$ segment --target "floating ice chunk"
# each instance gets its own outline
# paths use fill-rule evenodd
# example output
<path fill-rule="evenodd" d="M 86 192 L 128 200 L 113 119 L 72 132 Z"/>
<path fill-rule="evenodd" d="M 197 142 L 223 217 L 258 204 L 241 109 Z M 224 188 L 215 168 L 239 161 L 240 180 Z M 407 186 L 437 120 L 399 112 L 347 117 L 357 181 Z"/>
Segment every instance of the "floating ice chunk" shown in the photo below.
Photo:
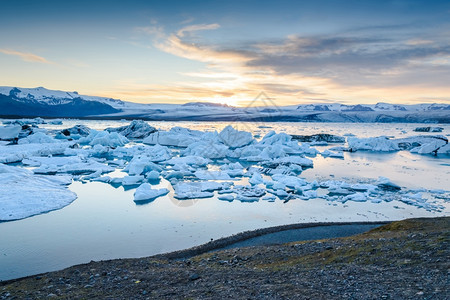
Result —
<path fill-rule="evenodd" d="M 159 180 L 160 176 L 160 173 L 158 171 L 152 170 L 154 171 L 151 171 L 147 173 L 146 173 L 145 177 L 149 180 Z"/>
<path fill-rule="evenodd" d="M 307 135 L 292 135 L 292 138 L 301 142 L 306 142 L 310 143 L 315 142 L 338 143 L 345 143 L 345 138 L 343 137 L 330 134 L 320 133 L 321 134 Z"/>
<path fill-rule="evenodd" d="M 206 166 L 210 161 L 209 159 L 198 156 L 185 156 L 183 157 L 178 157 L 172 158 L 169 160 L 164 163 L 166 163 L 170 165 L 184 164 L 188 165 L 199 166 L 199 167 Z"/>
<path fill-rule="evenodd" d="M 28 157 L 37 156 L 62 155 L 68 147 L 73 146 L 73 142 L 64 142 L 60 143 L 33 144 L 10 145 L 4 146 L 0 146 L 0 163 L 8 163 L 19 162 Z"/>
<path fill-rule="evenodd" d="M 188 171 L 172 171 L 170 172 L 163 172 L 163 175 L 166 180 L 177 179 L 183 179 L 184 177 L 185 176 L 190 175 L 192 174 Z"/>
<path fill-rule="evenodd" d="M 263 178 L 261 174 L 256 172 L 255 172 L 249 180 L 249 183 L 252 185 L 257 185 L 263 183 Z"/>
<path fill-rule="evenodd" d="M 145 122 L 141 120 L 133 120 L 129 125 L 116 128 L 107 128 L 106 131 L 111 132 L 116 132 L 128 138 L 137 139 L 142 139 L 157 131 L 156 129 Z"/>
<path fill-rule="evenodd" d="M 348 201 L 363 202 L 367 201 L 367 197 L 366 194 L 358 192 L 358 193 L 353 194 L 345 196 L 343 199 L 343 202 Z"/>
<path fill-rule="evenodd" d="M 301 178 L 294 176 L 278 174 L 276 174 L 272 176 L 272 179 L 275 181 L 280 182 L 284 184 L 288 187 L 295 188 L 301 186 L 307 185 L 307 181 Z"/>
<path fill-rule="evenodd" d="M 448 144 L 447 144 L 439 148 L 437 152 L 439 154 L 450 154 L 450 143 Z"/>
<path fill-rule="evenodd" d="M 254 140 L 251 133 L 249 132 L 243 131 L 239 131 L 233 128 L 233 127 L 229 125 L 223 129 L 218 135 L 219 139 L 222 143 L 228 147 L 233 148 L 239 148 L 248 145 L 254 141 Z"/>
<path fill-rule="evenodd" d="M 31 157 L 23 160 L 22 163 L 25 165 L 33 166 L 38 167 L 42 165 L 47 165 L 62 166 L 72 164 L 82 163 L 82 161 L 80 157 L 76 156 L 67 157 L 63 156 L 57 156 L 55 157 Z"/>
<path fill-rule="evenodd" d="M 265 190 L 256 186 L 251 186 L 247 185 L 247 186 L 240 185 L 236 185 L 233 189 L 233 193 L 234 192 L 238 195 L 238 199 L 241 201 L 242 197 L 249 198 L 256 198 L 256 202 L 260 196 L 261 197 L 265 195 Z"/>
<path fill-rule="evenodd" d="M 110 133 L 106 131 L 101 131 L 91 130 L 88 136 L 80 138 L 79 141 L 80 144 L 88 144 L 92 146 L 98 144 L 104 146 L 113 147 L 123 146 L 129 142 L 127 138 L 126 137 L 115 132 Z"/>
<path fill-rule="evenodd" d="M 281 198 L 287 197 L 289 194 L 283 189 L 276 189 L 272 190 L 269 190 L 267 191 Z"/>
<path fill-rule="evenodd" d="M 230 194 L 222 194 L 224 195 L 219 195 L 218 198 L 220 200 L 231 202 L 234 200 L 234 196 Z"/>
<path fill-rule="evenodd" d="M 228 146 L 212 142 L 213 141 L 199 141 L 191 144 L 183 151 L 182 150 L 182 155 L 186 155 L 199 156 L 212 159 L 217 159 L 224 158 L 228 156 L 230 150 L 229 150 Z"/>
<path fill-rule="evenodd" d="M 13 167 L 0 164 L 0 221 L 5 221 L 21 219 L 34 215 L 62 208 L 76 199 L 76 194 L 67 189 L 68 178 L 63 178 L 51 176 L 40 176 L 34 175 L 31 171 L 17 167 Z"/>
<path fill-rule="evenodd" d="M 376 190 L 377 188 L 377 186 L 370 184 L 365 184 L 357 183 L 359 184 L 354 184 L 350 186 L 350 189 L 356 191 L 369 191 Z"/>
<path fill-rule="evenodd" d="M 101 173 L 111 172 L 115 169 L 91 159 L 83 162 L 75 163 L 60 165 L 51 164 L 45 165 L 42 164 L 40 167 L 33 170 L 34 174 L 54 174 L 58 173 L 81 174 L 85 174 L 94 173 L 98 171 Z"/>
<path fill-rule="evenodd" d="M 158 131 L 151 134 L 143 140 L 143 143 L 153 145 L 158 144 L 166 146 L 186 147 L 195 142 L 200 141 L 205 133 L 200 131 L 192 130 L 180 127 L 174 127 L 167 131 Z"/>
<path fill-rule="evenodd" d="M 150 158 L 146 156 L 138 156 L 133 158 L 130 162 L 123 170 L 127 172 L 131 175 L 141 175 L 150 171 L 156 171 L 160 172 L 162 171 L 162 167 L 152 162 L 152 158 Z"/>
<path fill-rule="evenodd" d="M 61 130 L 56 136 L 56 138 L 63 139 L 69 139 L 67 138 L 75 139 L 79 139 L 82 137 L 88 136 L 90 132 L 90 130 L 87 126 L 83 125 L 76 125 L 73 127 Z"/>
<path fill-rule="evenodd" d="M 401 189 L 401 187 L 394 183 L 388 178 L 381 176 L 378 178 L 377 185 L 378 187 L 384 190 L 388 190 L 397 191 Z"/>
<path fill-rule="evenodd" d="M 201 170 L 199 170 L 193 173 L 198 178 L 202 180 L 230 180 L 231 178 L 228 174 L 227 172 L 221 171 Z"/>
<path fill-rule="evenodd" d="M 360 138 L 352 137 L 348 137 L 348 144 L 349 148 L 353 151 L 360 150 L 379 151 L 384 152 L 392 151 L 396 151 L 400 150 L 397 143 L 385 137 Z"/>
<path fill-rule="evenodd" d="M 268 201 L 270 202 L 274 202 L 276 200 L 276 196 L 272 195 L 267 195 L 263 197 L 262 196 L 262 200 Z"/>
<path fill-rule="evenodd" d="M 166 195 L 169 191 L 169 190 L 165 188 L 159 189 L 152 189 L 152 186 L 148 183 L 142 183 L 136 190 L 134 194 L 134 201 L 136 202 L 148 200 L 152 200 L 164 195 Z"/>
<path fill-rule="evenodd" d="M 317 191 L 313 190 L 303 190 L 302 195 L 303 196 L 302 199 L 305 200 L 315 198 L 317 198 Z"/>
<path fill-rule="evenodd" d="M 416 132 L 442 132 L 444 128 L 440 127 L 433 127 L 427 126 L 429 127 L 418 127 L 413 130 Z"/>
<path fill-rule="evenodd" d="M 140 184 L 144 180 L 144 176 L 140 175 L 134 175 L 130 176 L 127 176 L 123 177 L 121 182 L 123 186 L 127 186 Z"/>
<path fill-rule="evenodd" d="M 49 119 L 48 124 L 57 125 L 62 125 L 63 123 L 64 122 L 60 119 L 52 119 L 54 120 L 50 120 Z"/>
<path fill-rule="evenodd" d="M 310 159 L 304 157 L 298 156 L 289 156 L 287 157 L 281 158 L 273 160 L 272 163 L 283 164 L 294 164 L 298 165 L 302 167 L 313 167 L 313 161 Z"/>
<path fill-rule="evenodd" d="M 52 137 L 42 132 L 37 132 L 33 134 L 28 136 L 25 138 L 19 139 L 18 144 L 30 144 L 35 143 L 39 144 L 48 143 L 57 143 L 58 141 Z"/>
<path fill-rule="evenodd" d="M 342 152 L 334 152 L 327 149 L 327 150 L 324 151 L 320 154 L 324 157 L 325 157 L 342 158 L 343 160 L 344 156 Z"/>
<path fill-rule="evenodd" d="M 243 171 L 244 167 L 238 162 L 234 162 L 236 163 L 231 163 L 219 166 L 221 170 L 226 172 L 229 176 L 234 177 L 243 176 Z"/>
<path fill-rule="evenodd" d="M 437 154 L 441 147 L 448 145 L 444 140 L 436 139 L 435 140 L 428 143 L 423 144 L 420 146 L 412 149 L 409 151 L 413 153 L 424 154 Z"/>
<path fill-rule="evenodd" d="M 213 197 L 214 194 L 210 191 L 206 191 L 205 188 L 204 183 L 198 182 L 183 182 L 175 185 L 174 188 L 175 194 L 175 198 L 180 199 L 206 198 Z"/>
<path fill-rule="evenodd" d="M 9 141 L 13 140 L 19 137 L 19 134 L 22 128 L 23 127 L 16 125 L 12 125 L 14 126 L 0 126 L 0 140 L 4 140 Z"/>

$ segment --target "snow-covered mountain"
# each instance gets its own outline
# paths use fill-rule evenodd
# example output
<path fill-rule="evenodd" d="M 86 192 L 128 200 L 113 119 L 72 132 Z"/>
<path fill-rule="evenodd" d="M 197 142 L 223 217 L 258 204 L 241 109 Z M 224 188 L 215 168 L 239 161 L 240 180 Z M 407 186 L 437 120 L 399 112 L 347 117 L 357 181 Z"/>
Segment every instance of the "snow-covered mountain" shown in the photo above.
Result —
<path fill-rule="evenodd" d="M 0 116 L 7 117 L 28 117 L 32 116 L 49 117 L 100 118 L 108 119 L 137 118 L 152 120 L 166 120 L 175 121 L 180 120 L 225 121 L 289 121 L 340 122 L 411 122 L 450 123 L 450 105 L 437 103 L 408 105 L 383 103 L 347 105 L 338 103 L 324 103 L 304 104 L 293 106 L 233 107 L 228 105 L 205 102 L 195 102 L 183 104 L 142 104 L 102 97 L 81 95 L 76 92 L 70 92 L 46 89 L 42 87 L 34 88 L 0 87 Z"/>

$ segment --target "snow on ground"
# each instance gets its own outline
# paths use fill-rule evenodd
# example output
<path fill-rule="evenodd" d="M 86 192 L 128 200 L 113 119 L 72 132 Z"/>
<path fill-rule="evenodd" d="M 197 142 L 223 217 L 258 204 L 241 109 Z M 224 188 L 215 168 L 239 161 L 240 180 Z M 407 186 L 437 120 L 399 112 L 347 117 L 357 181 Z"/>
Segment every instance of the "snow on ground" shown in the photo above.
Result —
<path fill-rule="evenodd" d="M 0 144 L 0 220 L 18 219 L 63 207 L 77 197 L 65 187 L 73 180 L 102 182 L 114 185 L 121 185 L 129 189 L 137 188 L 134 194 L 134 202 L 143 204 L 170 193 L 178 200 L 216 197 L 223 201 L 239 201 L 243 202 L 308 200 L 320 198 L 330 202 L 344 203 L 348 201 L 378 203 L 395 200 L 432 211 L 439 211 L 443 209 L 442 203 L 450 198 L 450 191 L 411 191 L 384 177 L 363 182 L 347 182 L 343 180 L 309 181 L 301 177 L 303 170 L 314 167 L 312 158 L 320 154 L 324 157 L 344 159 L 344 151 L 408 151 L 419 154 L 447 155 L 450 151 L 447 137 L 438 135 L 420 135 L 403 138 L 378 137 L 361 138 L 347 134 L 347 145 L 339 139 L 342 145 L 319 151 L 308 142 L 301 142 L 286 133 L 271 131 L 262 137 L 253 136 L 251 132 L 239 131 L 228 125 L 221 132 L 193 130 L 176 126 L 168 130 L 159 130 L 142 121 L 134 121 L 125 126 L 103 130 L 94 130 L 80 124 L 63 130 L 43 130 L 36 126 L 39 120 L 33 119 L 35 123 L 29 133 L 21 135 L 22 127 L 15 125 L 0 126 L 0 139 L 9 140 Z M 165 180 L 172 185 L 173 192 L 166 188 L 154 189 L 152 185 Z M 6 193 L 12 188 L 18 193 Z M 18 163 L 12 167 L 3 164 Z"/>

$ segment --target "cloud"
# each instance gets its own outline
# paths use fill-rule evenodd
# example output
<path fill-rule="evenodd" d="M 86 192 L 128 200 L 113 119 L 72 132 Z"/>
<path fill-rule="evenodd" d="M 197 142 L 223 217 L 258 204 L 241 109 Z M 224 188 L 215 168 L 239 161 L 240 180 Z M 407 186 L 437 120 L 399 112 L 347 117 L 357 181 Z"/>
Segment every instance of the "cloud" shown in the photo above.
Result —
<path fill-rule="evenodd" d="M 23 61 L 30 62 L 35 62 L 49 64 L 53 64 L 53 62 L 49 61 L 43 57 L 30 53 L 22 52 L 13 50 L 5 49 L 0 49 L 0 52 L 7 55 L 17 56 L 23 60 Z"/>
<path fill-rule="evenodd" d="M 185 36 L 186 33 L 191 33 L 197 31 L 208 30 L 212 30 L 220 28 L 220 25 L 215 23 L 213 24 L 203 24 L 191 25 L 181 28 L 177 33 L 178 36 L 181 37 Z"/>
<path fill-rule="evenodd" d="M 450 43 L 445 36 L 430 35 L 425 38 L 409 33 L 405 35 L 406 26 L 397 26 L 402 34 L 387 34 L 385 29 L 374 28 L 338 33 L 332 36 L 324 35 L 290 35 L 284 38 L 266 41 L 236 43 L 228 47 L 210 42 L 206 39 L 191 34 L 196 31 L 219 29 L 219 24 L 198 24 L 184 27 L 172 33 L 166 33 L 162 27 L 147 28 L 143 31 L 153 36 L 153 45 L 162 51 L 187 59 L 205 63 L 205 69 L 182 73 L 187 77 L 186 81 L 158 87 L 159 91 L 172 91 L 171 96 L 199 97 L 204 100 L 213 97 L 240 97 L 243 106 L 263 90 L 284 104 L 293 104 L 312 99 L 335 99 L 341 101 L 375 102 L 381 99 L 388 101 L 413 101 L 418 97 L 429 96 L 445 98 L 449 93 L 450 70 L 448 66 L 450 54 Z M 189 77 L 196 78 L 189 82 Z"/>

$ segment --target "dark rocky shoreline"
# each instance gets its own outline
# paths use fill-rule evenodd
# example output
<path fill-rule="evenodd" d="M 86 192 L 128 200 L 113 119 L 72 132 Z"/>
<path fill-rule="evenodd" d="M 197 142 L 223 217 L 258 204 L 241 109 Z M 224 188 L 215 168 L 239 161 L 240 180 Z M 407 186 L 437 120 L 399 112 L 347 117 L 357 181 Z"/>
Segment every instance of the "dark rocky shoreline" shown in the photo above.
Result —
<path fill-rule="evenodd" d="M 362 234 L 344 238 L 297 242 L 280 245 L 229 249 L 205 253 L 205 249 L 194 248 L 181 252 L 136 259 L 127 259 L 93 262 L 68 268 L 63 270 L 0 283 L 0 299 L 185 299 L 218 299 L 223 298 L 244 299 L 447 299 L 449 294 L 449 249 L 450 217 L 439 218 L 413 219 L 391 223 Z"/>

